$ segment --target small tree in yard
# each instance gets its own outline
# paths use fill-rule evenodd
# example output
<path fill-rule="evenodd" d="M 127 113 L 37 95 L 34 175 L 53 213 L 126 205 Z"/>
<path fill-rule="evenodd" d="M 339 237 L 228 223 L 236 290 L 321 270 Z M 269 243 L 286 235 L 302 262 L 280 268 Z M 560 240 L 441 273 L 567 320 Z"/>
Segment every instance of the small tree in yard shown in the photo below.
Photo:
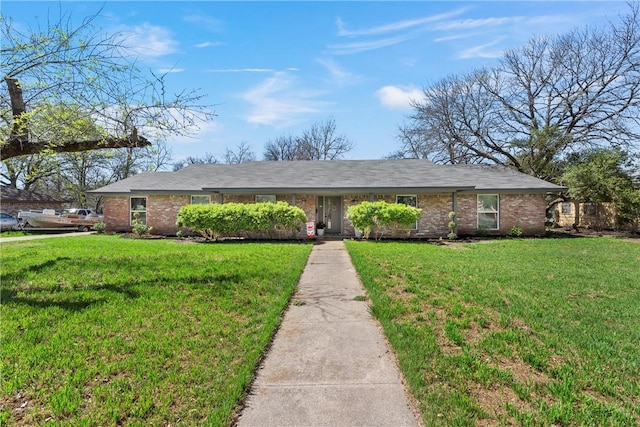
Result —
<path fill-rule="evenodd" d="M 134 233 L 140 237 L 144 235 L 148 235 L 152 231 L 153 227 L 148 227 L 144 222 L 140 220 L 140 212 L 136 212 L 133 214 L 134 218 L 132 221 L 132 229 L 133 233 Z"/>
<path fill-rule="evenodd" d="M 449 221 L 448 224 L 449 232 L 447 236 L 450 240 L 456 240 L 458 237 L 455 231 L 457 226 L 456 219 L 456 213 L 452 211 L 448 214 Z"/>
<path fill-rule="evenodd" d="M 0 68 L 3 74 L 0 83 L 0 160 L 26 155 L 85 151 L 108 148 L 127 148 L 146 147 L 152 144 L 142 134 L 162 140 L 167 136 L 186 135 L 195 131 L 197 124 L 212 117 L 209 106 L 199 103 L 205 96 L 197 91 L 184 90 L 172 95 L 166 85 L 167 74 L 159 75 L 141 70 L 136 62 L 136 46 L 128 46 L 126 34 L 107 34 L 95 26 L 95 20 L 100 16 L 99 12 L 75 24 L 69 15 L 61 12 L 57 18 L 53 16 L 44 23 L 29 27 L 14 24 L 11 18 L 0 14 Z M 99 123 L 103 132 L 99 135 L 83 135 L 81 127 L 85 124 L 50 109 L 51 105 L 71 108 L 76 116 Z M 47 121 L 48 127 L 39 129 L 33 125 Z M 62 130 L 67 134 L 67 138 L 56 137 Z"/>

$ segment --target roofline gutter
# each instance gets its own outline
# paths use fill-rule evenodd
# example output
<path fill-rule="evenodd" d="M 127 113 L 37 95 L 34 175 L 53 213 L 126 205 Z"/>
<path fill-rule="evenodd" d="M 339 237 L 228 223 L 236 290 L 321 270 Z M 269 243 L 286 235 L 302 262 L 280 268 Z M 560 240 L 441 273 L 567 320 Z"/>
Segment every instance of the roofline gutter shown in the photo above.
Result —
<path fill-rule="evenodd" d="M 308 194 L 327 195 L 350 194 L 407 194 L 411 193 L 428 194 L 449 193 L 456 192 L 460 194 L 494 194 L 545 193 L 555 193 L 566 191 L 567 187 L 508 188 L 477 188 L 470 186 L 464 187 L 457 186 L 453 187 L 366 187 L 359 187 L 355 188 L 345 187 L 321 188 L 273 188 L 269 187 L 253 188 L 209 188 L 169 190 L 147 189 L 142 188 L 125 191 L 105 192 L 97 190 L 86 191 L 90 194 L 112 196 L 125 196 L 148 194 L 254 194 Z"/>
<path fill-rule="evenodd" d="M 332 194 L 352 194 L 350 193 L 367 194 L 371 193 L 380 194 L 396 194 L 400 192 L 407 193 L 448 193 L 456 191 L 472 191 L 474 187 L 464 187 L 456 186 L 454 187 L 360 187 L 355 188 L 345 187 L 334 187 L 328 188 L 324 187 L 316 188 L 274 188 L 270 187 L 252 188 L 210 188 L 169 190 L 149 189 L 140 188 L 121 191 L 107 191 L 93 190 L 87 191 L 87 193 L 101 195 L 121 195 L 144 194 L 251 194 L 319 194 L 323 195 Z"/>

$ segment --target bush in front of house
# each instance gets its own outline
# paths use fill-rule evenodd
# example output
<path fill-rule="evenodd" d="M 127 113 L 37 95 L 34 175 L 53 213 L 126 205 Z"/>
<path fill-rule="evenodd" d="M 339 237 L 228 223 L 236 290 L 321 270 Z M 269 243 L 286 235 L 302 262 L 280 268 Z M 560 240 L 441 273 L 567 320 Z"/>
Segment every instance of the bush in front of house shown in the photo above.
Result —
<path fill-rule="evenodd" d="M 139 236 L 140 237 L 144 235 L 148 235 L 152 231 L 153 227 L 148 227 L 144 222 L 139 219 L 140 215 L 138 211 L 134 213 L 134 218 L 132 221 L 132 232 Z"/>
<path fill-rule="evenodd" d="M 361 230 L 365 239 L 368 239 L 372 231 L 377 239 L 381 238 L 385 228 L 389 227 L 394 231 L 404 229 L 408 231 L 413 227 L 420 217 L 421 209 L 397 203 L 388 203 L 384 201 L 370 202 L 365 201 L 357 205 L 350 206 L 347 211 L 347 217 L 351 222 L 355 229 Z"/>
<path fill-rule="evenodd" d="M 275 203 L 261 203 L 246 205 L 252 222 L 252 227 L 246 231 L 253 231 L 259 234 L 265 234 L 271 239 L 274 235 L 280 232 L 291 232 L 293 235 L 308 220 L 303 210 L 297 207 L 292 206 L 283 201 Z"/>
<path fill-rule="evenodd" d="M 106 230 L 106 226 L 105 222 L 101 221 L 93 224 L 93 230 L 97 232 L 99 234 L 104 234 Z"/>
<path fill-rule="evenodd" d="M 307 218 L 302 209 L 283 202 L 269 203 L 246 204 L 238 203 L 216 204 L 198 204 L 181 206 L 178 214 L 177 226 L 189 228 L 209 240 L 217 240 L 223 236 L 234 236 L 260 234 L 272 237 L 279 232 L 288 232 L 295 233 L 306 222 Z"/>

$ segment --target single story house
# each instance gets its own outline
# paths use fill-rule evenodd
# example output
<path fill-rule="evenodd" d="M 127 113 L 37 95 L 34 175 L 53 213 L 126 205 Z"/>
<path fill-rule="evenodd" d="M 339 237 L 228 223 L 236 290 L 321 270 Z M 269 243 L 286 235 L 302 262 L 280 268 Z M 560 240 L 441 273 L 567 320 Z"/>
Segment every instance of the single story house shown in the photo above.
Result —
<path fill-rule="evenodd" d="M 267 202 L 284 201 L 303 209 L 310 221 L 326 223 L 325 233 L 352 237 L 355 231 L 346 216 L 349 206 L 368 201 L 400 202 L 423 209 L 420 218 L 410 236 L 435 238 L 448 235 L 449 212 L 456 211 L 457 234 L 468 235 L 479 233 L 507 235 L 513 226 L 520 226 L 526 235 L 540 235 L 545 232 L 546 194 L 560 192 L 566 188 L 502 167 L 483 165 L 437 165 L 422 159 L 395 160 L 275 161 L 262 161 L 237 164 L 195 164 L 173 172 L 143 173 L 89 192 L 104 197 L 104 214 L 107 231 L 130 231 L 133 215 L 137 212 L 140 219 L 153 229 L 154 233 L 169 235 L 177 233 L 176 220 L 179 207 L 190 203 Z"/>
<path fill-rule="evenodd" d="M 611 230 L 619 228 L 616 222 L 618 212 L 614 203 L 608 202 L 585 202 L 564 201 L 555 203 L 552 207 L 555 222 L 562 227 L 572 227 L 574 226 L 597 230 Z M 621 228 L 632 230 L 637 229 L 640 223 L 640 218 L 637 218 L 635 222 L 626 225 Z M 578 211 L 576 216 L 576 206 Z M 578 224 L 575 223 L 578 218 Z"/>
<path fill-rule="evenodd" d="M 45 194 L 19 189 L 12 187 L 3 185 L 0 189 L 0 206 L 3 211 L 11 214 L 15 217 L 21 211 L 52 209 L 58 211 L 68 207 L 69 200 L 61 200 Z"/>

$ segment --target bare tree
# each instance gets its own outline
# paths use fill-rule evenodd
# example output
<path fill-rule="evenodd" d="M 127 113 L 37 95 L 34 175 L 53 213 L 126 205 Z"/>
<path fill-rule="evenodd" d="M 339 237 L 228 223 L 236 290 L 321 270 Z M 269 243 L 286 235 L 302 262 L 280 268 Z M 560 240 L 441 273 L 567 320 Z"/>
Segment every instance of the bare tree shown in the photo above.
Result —
<path fill-rule="evenodd" d="M 173 164 L 173 171 L 179 170 L 189 165 L 196 164 L 216 164 L 220 162 L 216 155 L 209 152 L 207 152 L 199 156 L 188 156 L 181 161 L 177 162 Z"/>
<path fill-rule="evenodd" d="M 257 160 L 255 154 L 251 149 L 246 141 L 242 141 L 234 149 L 227 147 L 222 155 L 223 163 L 232 164 L 236 164 L 248 162 Z"/>
<path fill-rule="evenodd" d="M 290 136 L 281 136 L 272 141 L 268 141 L 265 145 L 264 152 L 264 160 L 271 161 L 291 161 L 300 159 L 300 156 L 297 138 Z"/>
<path fill-rule="evenodd" d="M 341 158 L 342 156 L 353 149 L 354 145 L 345 135 L 336 133 L 336 124 L 334 119 L 330 119 L 323 122 L 314 124 L 307 130 L 303 134 L 299 139 L 298 144 L 300 148 L 302 158 L 306 160 L 332 160 Z"/>
<path fill-rule="evenodd" d="M 428 159 L 435 163 L 452 164 L 474 162 L 468 156 L 461 152 L 456 151 L 456 146 L 442 141 L 447 141 L 447 137 L 445 134 L 439 135 L 432 134 L 432 129 L 426 128 L 422 129 L 422 123 L 416 121 L 412 123 L 406 123 L 400 126 L 397 138 L 400 144 L 400 148 L 386 156 L 386 158 L 393 159 L 413 158 L 418 159 Z"/>
<path fill-rule="evenodd" d="M 102 148 L 143 147 L 151 144 L 144 136 L 158 138 L 168 135 L 183 135 L 192 132 L 201 120 L 207 120 L 213 116 L 209 106 L 199 104 L 204 96 L 195 91 L 185 91 L 172 95 L 166 92 L 165 76 L 142 72 L 137 66 L 132 51 L 121 34 L 103 34 L 93 24 L 100 12 L 86 18 L 78 25 L 73 24 L 69 15 L 61 13 L 57 19 L 48 21 L 45 26 L 23 30 L 13 24 L 10 18 L 0 15 L 2 81 L 0 85 L 0 160 L 18 156 L 44 152 L 72 152 Z M 103 131 L 99 136 L 87 137 L 74 127 L 74 122 L 60 115 L 51 115 L 61 111 L 49 108 L 62 105 L 99 124 Z M 34 129 L 32 123 L 36 116 L 45 117 L 56 134 L 60 134 L 59 128 L 65 128 L 67 133 L 64 139 L 51 139 L 46 128 Z"/>
<path fill-rule="evenodd" d="M 506 165 L 541 178 L 550 179 L 558 175 L 553 164 L 569 153 L 595 146 L 619 146 L 633 148 L 640 136 L 640 4 L 632 3 L 629 14 L 622 16 L 618 23 L 610 23 L 606 29 L 586 28 L 553 38 L 535 38 L 521 48 L 507 51 L 497 67 L 474 71 L 464 75 L 448 77 L 424 89 L 425 101 L 413 103 L 414 111 L 410 119 L 410 132 L 420 133 L 428 157 L 443 163 L 462 163 L 485 162 Z"/>
<path fill-rule="evenodd" d="M 342 158 L 347 153 L 353 149 L 354 145 L 345 135 L 336 133 L 336 124 L 334 119 L 329 119 L 325 121 L 313 124 L 309 129 L 305 130 L 300 137 L 285 136 L 277 138 L 275 141 L 270 141 L 265 145 L 264 160 L 333 160 Z"/>

